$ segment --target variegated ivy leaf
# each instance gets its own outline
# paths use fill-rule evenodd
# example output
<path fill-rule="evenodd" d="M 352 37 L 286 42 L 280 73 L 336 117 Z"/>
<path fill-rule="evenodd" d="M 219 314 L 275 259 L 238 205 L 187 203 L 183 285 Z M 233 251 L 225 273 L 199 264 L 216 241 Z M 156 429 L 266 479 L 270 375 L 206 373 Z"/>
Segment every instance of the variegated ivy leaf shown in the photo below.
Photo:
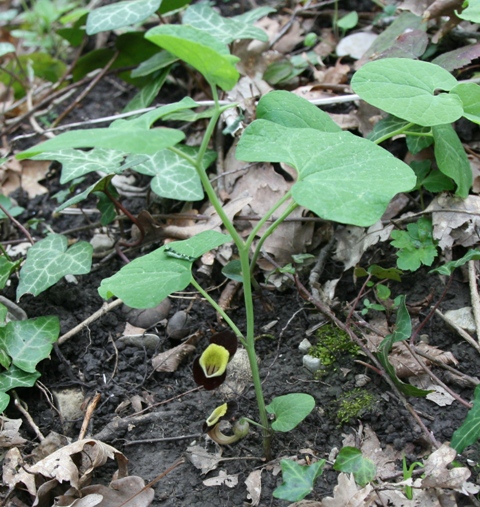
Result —
<path fill-rule="evenodd" d="M 28 373 L 12 365 L 9 370 L 4 372 L 0 373 L 0 413 L 4 411 L 9 404 L 10 396 L 5 392 L 18 387 L 32 387 L 40 376 L 40 373 L 36 372 L 32 373 Z"/>
<path fill-rule="evenodd" d="M 156 194 L 162 197 L 186 201 L 197 201 L 203 199 L 203 190 L 200 179 L 195 169 L 189 162 L 173 151 L 166 149 L 152 156 L 147 157 L 145 161 L 135 166 L 134 170 L 140 173 L 152 176 L 151 187 Z M 203 161 L 203 165 L 205 169 L 216 159 L 216 153 L 209 150 L 205 155 Z M 180 150 L 191 157 L 195 158 L 198 152 L 198 148 L 183 146 L 176 146 Z"/>
<path fill-rule="evenodd" d="M 58 317 L 54 316 L 47 316 L 19 321 L 11 321 L 5 326 L 0 328 L 0 339 L 12 361 L 13 365 L 28 373 L 35 373 L 37 364 L 42 360 L 49 357 L 53 344 L 59 338 L 60 327 Z"/>
<path fill-rule="evenodd" d="M 103 31 L 112 30 L 139 23 L 146 19 L 158 10 L 162 0 L 127 0 L 118 2 L 95 9 L 91 11 L 87 19 L 86 31 L 89 36 Z"/>
<path fill-rule="evenodd" d="M 247 18 L 241 16 L 229 18 L 223 17 L 219 14 L 206 3 L 200 3 L 189 6 L 183 17 L 183 23 L 207 32 L 227 45 L 237 39 L 254 39 L 264 41 L 268 41 L 268 36 L 265 31 L 251 25 L 258 19 L 275 10 L 267 7 L 265 8 L 254 9 L 250 14 L 254 14 Z"/>
<path fill-rule="evenodd" d="M 28 249 L 26 261 L 20 272 L 20 282 L 17 289 L 17 301 L 26 293 L 30 293 L 36 296 L 53 285 L 64 276 L 68 274 L 87 274 L 91 268 L 93 248 L 88 242 L 80 241 L 68 248 L 67 238 L 59 234 L 51 234 Z"/>
<path fill-rule="evenodd" d="M 32 157 L 35 160 L 54 160 L 62 164 L 62 170 L 60 183 L 66 183 L 74 179 L 85 175 L 91 172 L 101 171 L 107 173 L 120 173 L 127 167 L 121 165 L 125 157 L 124 153 L 118 151 L 99 148 L 95 148 L 89 151 L 86 151 L 71 148 L 53 152 L 45 152 Z"/>

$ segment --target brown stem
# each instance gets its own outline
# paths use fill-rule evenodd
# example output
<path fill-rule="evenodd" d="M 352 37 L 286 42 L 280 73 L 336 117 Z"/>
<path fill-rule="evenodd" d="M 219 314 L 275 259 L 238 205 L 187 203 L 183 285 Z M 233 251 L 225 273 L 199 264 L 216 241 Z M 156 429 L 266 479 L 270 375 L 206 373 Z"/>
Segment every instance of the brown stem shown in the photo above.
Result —
<path fill-rule="evenodd" d="M 34 241 L 27 229 L 10 214 L 5 208 L 5 207 L 0 204 L 0 209 L 16 227 L 22 231 L 25 236 L 29 241 L 32 245 L 34 245 Z"/>

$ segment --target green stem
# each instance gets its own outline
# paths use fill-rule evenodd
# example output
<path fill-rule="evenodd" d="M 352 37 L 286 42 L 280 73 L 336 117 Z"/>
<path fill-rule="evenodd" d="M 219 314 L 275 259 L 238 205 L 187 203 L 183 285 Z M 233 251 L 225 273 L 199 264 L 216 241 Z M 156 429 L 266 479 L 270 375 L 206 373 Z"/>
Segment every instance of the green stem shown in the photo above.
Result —
<path fill-rule="evenodd" d="M 246 417 L 242 416 L 240 420 L 242 420 L 246 421 L 250 424 L 254 425 L 264 430 L 267 429 L 268 431 L 268 428 L 266 428 L 257 422 L 250 419 Z"/>
<path fill-rule="evenodd" d="M 263 245 L 266 240 L 274 231 L 293 211 L 299 204 L 292 202 L 285 210 L 268 228 L 262 236 L 259 241 L 256 247 L 251 263 L 251 270 L 253 271 L 257 262 L 259 256 Z M 250 238 L 253 241 L 252 235 L 254 231 L 252 232 L 247 240 L 247 244 L 249 244 Z"/>
<path fill-rule="evenodd" d="M 405 133 L 410 128 L 416 124 L 413 123 L 407 123 L 407 124 L 400 128 L 383 136 L 375 141 L 373 142 L 377 145 L 397 135 L 399 135 Z"/>
<path fill-rule="evenodd" d="M 252 287 L 250 271 L 249 248 L 245 243 L 239 248 L 239 253 L 243 280 L 244 298 L 246 317 L 246 349 L 249 360 L 252 377 L 259 413 L 260 422 L 263 427 L 263 445 L 265 458 L 269 460 L 271 456 L 271 434 L 268 416 L 266 410 L 262 386 L 255 349 L 254 320 L 254 313 Z"/>
<path fill-rule="evenodd" d="M 242 334 L 233 322 L 219 306 L 199 285 L 192 277 L 192 283 L 220 314 L 236 333 L 247 351 L 261 423 L 263 427 L 263 445 L 265 458 L 270 460 L 271 452 L 271 435 L 268 417 L 266 409 L 255 349 L 253 296 L 250 269 L 249 250 L 250 244 L 246 244 L 225 212 L 202 164 L 203 158 L 221 113 L 221 108 L 218 101 L 218 94 L 216 88 L 212 85 L 212 95 L 215 102 L 214 111 L 210 119 L 196 159 L 187 158 L 184 154 L 178 153 L 178 150 L 173 150 L 194 166 L 201 180 L 202 185 L 211 203 L 238 249 L 240 259 L 243 282 L 244 297 L 246 316 L 246 336 Z"/>
<path fill-rule="evenodd" d="M 222 317 L 229 326 L 235 333 L 243 346 L 246 346 L 246 342 L 241 331 L 239 329 L 226 313 L 218 304 L 198 283 L 192 275 L 190 283 L 196 288 L 209 303 Z"/>

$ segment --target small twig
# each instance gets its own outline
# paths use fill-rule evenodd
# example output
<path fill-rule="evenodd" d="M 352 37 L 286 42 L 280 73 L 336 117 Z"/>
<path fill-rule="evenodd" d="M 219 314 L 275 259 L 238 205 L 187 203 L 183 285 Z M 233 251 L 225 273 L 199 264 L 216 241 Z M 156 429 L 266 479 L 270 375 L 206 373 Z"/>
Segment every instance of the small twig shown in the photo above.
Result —
<path fill-rule="evenodd" d="M 476 329 L 477 335 L 477 339 L 480 344 L 480 298 L 478 290 L 477 282 L 476 269 L 476 263 L 473 259 L 468 262 L 468 271 L 470 294 L 473 313 Z"/>
<path fill-rule="evenodd" d="M 27 229 L 11 215 L 5 207 L 0 204 L 0 209 L 8 218 L 24 235 L 32 245 L 34 245 L 34 241 Z"/>
<path fill-rule="evenodd" d="M 433 356 L 422 351 L 415 347 L 414 349 L 417 355 L 423 357 L 432 363 L 441 368 L 446 370 L 456 376 L 460 377 L 473 386 L 476 386 L 480 384 L 480 380 L 478 378 L 472 377 L 463 373 L 438 359 Z"/>
<path fill-rule="evenodd" d="M 472 404 L 466 401 L 462 398 L 444 383 L 422 362 L 411 345 L 404 341 L 403 344 L 418 364 L 426 373 L 430 378 L 440 386 L 447 392 L 455 399 L 460 403 L 469 409 L 472 408 Z"/>
<path fill-rule="evenodd" d="M 134 495 L 126 500 L 126 501 L 119 505 L 119 507 L 122 507 L 128 503 L 133 499 L 144 491 L 148 489 L 155 484 L 169 473 L 179 466 L 185 463 L 185 458 L 181 457 L 172 465 L 166 470 L 146 485 L 139 491 Z"/>
<path fill-rule="evenodd" d="M 200 433 L 198 434 L 186 435 L 170 437 L 157 438 L 145 439 L 139 440 L 127 441 L 123 443 L 124 446 L 128 446 L 140 444 L 145 444 L 163 442 L 176 441 L 180 440 L 193 439 L 199 438 L 203 435 Z"/>
<path fill-rule="evenodd" d="M 124 302 L 120 299 L 117 299 L 109 303 L 104 303 L 101 308 L 89 317 L 66 333 L 60 337 L 57 343 L 60 345 L 62 344 L 75 335 L 90 324 L 121 304 Z"/>
<path fill-rule="evenodd" d="M 46 439 L 28 412 L 24 407 L 22 403 L 15 390 L 12 390 L 11 392 L 14 398 L 14 402 L 16 407 L 19 411 L 25 418 L 41 442 Z"/>
<path fill-rule="evenodd" d="M 79 433 L 78 440 L 84 439 L 86 435 L 90 421 L 97 406 L 101 398 L 101 393 L 95 393 L 94 397 L 89 403 L 87 407 L 82 425 Z"/>
<path fill-rule="evenodd" d="M 476 341 L 465 331 L 461 328 L 453 321 L 447 317 L 437 308 L 434 313 L 440 317 L 451 327 L 466 341 L 480 353 L 480 344 Z"/>
<path fill-rule="evenodd" d="M 134 417 L 142 414 L 150 410 L 155 407 L 166 404 L 170 402 L 180 398 L 188 394 L 199 391 L 199 390 L 203 389 L 203 386 L 199 386 L 173 397 L 151 405 L 147 407 L 141 411 L 135 413 L 128 416 L 126 417 Z"/>

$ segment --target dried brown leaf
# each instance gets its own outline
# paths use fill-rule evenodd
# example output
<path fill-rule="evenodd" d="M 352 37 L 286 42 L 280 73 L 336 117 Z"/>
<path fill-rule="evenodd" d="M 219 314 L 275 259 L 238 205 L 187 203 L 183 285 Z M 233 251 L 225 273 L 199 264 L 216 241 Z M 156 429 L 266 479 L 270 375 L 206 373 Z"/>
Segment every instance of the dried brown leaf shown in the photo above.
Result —
<path fill-rule="evenodd" d="M 480 228 L 480 196 L 470 195 L 465 199 L 460 198 L 453 195 L 441 194 L 434 198 L 425 211 L 432 214 L 433 236 L 438 242 L 439 247 L 443 250 L 452 248 L 454 245 L 468 247 L 478 243 L 478 237 L 477 232 Z"/>
<path fill-rule="evenodd" d="M 422 488 L 444 488 L 451 489 L 462 492 L 467 479 L 471 476 L 471 471 L 464 467 L 447 468 L 456 456 L 456 451 L 444 443 L 441 447 L 431 454 L 425 464 L 425 476 L 421 481 Z"/>
<path fill-rule="evenodd" d="M 17 446 L 21 446 L 27 442 L 24 438 L 20 436 L 19 431 L 22 421 L 21 419 L 10 419 L 4 416 L 0 416 L 0 448 L 8 448 Z"/>
<path fill-rule="evenodd" d="M 248 493 L 247 498 L 252 501 L 250 502 L 251 507 L 255 507 L 259 505 L 261 494 L 261 479 L 262 469 L 258 469 L 260 470 L 255 470 L 250 473 L 245 481 L 245 483 Z"/>
<path fill-rule="evenodd" d="M 186 358 L 195 351 L 195 346 L 185 343 L 181 343 L 180 345 L 156 355 L 152 359 L 152 364 L 155 371 L 160 372 L 172 372 L 176 371 L 185 358 Z"/>
<path fill-rule="evenodd" d="M 340 473 L 338 477 L 338 484 L 334 487 L 333 498 L 331 497 L 324 498 L 321 503 L 321 507 L 367 507 L 373 503 L 367 502 L 364 501 L 369 495 L 373 488 L 370 484 L 360 489 L 356 484 L 353 474 L 350 476 L 344 473 Z"/>
<path fill-rule="evenodd" d="M 69 483 L 72 487 L 79 489 L 88 481 L 93 470 L 105 464 L 108 459 L 116 459 L 119 469 L 120 478 L 127 475 L 127 458 L 113 447 L 100 441 L 92 439 L 84 439 L 63 447 L 30 467 L 26 465 L 15 476 L 14 485 L 24 484 L 33 496 L 37 496 L 37 483 L 46 482 L 53 480 L 57 483 Z"/>
<path fill-rule="evenodd" d="M 230 488 L 235 487 L 238 483 L 238 474 L 228 475 L 226 471 L 220 470 L 218 476 L 207 479 L 203 481 L 203 484 L 208 487 L 215 486 L 220 486 L 224 485 Z"/>
<path fill-rule="evenodd" d="M 188 447 L 186 453 L 188 458 L 195 468 L 200 469 L 203 475 L 217 468 L 220 461 L 221 461 L 222 451 L 221 447 L 217 445 L 217 451 L 214 453 L 210 453 L 203 447 L 196 445 Z"/>

